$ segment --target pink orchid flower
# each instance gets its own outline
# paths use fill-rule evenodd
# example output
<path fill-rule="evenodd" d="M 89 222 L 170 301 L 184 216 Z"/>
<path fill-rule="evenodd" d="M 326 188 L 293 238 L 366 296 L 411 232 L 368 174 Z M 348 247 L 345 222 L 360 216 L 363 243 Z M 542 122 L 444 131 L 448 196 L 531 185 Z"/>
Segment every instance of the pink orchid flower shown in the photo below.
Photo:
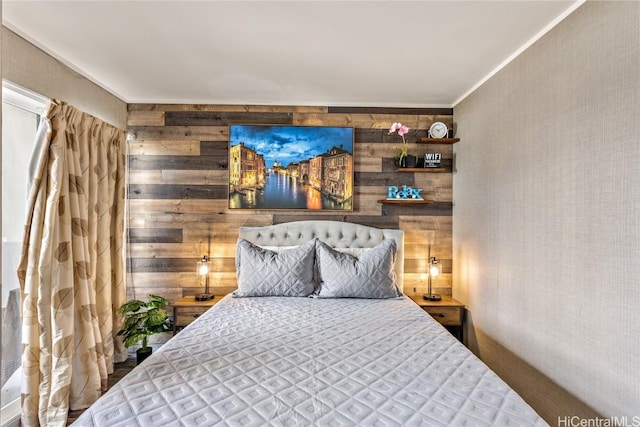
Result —
<path fill-rule="evenodd" d="M 390 128 L 389 130 L 389 134 L 393 133 L 398 130 L 402 127 L 402 124 L 397 122 L 394 122 Z"/>
<path fill-rule="evenodd" d="M 398 122 L 394 122 L 389 130 L 389 135 L 397 131 L 398 135 L 402 138 L 402 146 L 398 148 L 400 148 L 400 153 L 399 157 L 400 159 L 408 155 L 408 146 L 405 137 L 409 130 L 409 127 L 405 126 Z"/>

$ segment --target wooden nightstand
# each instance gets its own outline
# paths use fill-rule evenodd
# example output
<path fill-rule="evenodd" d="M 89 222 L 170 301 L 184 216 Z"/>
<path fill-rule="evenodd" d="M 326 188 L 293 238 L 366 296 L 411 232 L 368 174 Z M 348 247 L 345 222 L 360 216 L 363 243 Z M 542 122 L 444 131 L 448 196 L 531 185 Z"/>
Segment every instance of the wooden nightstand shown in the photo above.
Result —
<path fill-rule="evenodd" d="M 463 342 L 464 316 L 464 304 L 461 303 L 448 296 L 442 296 L 442 301 L 428 301 L 423 299 L 422 296 L 411 296 L 413 300 L 436 320 L 444 326 L 461 342 Z"/>
<path fill-rule="evenodd" d="M 195 301 L 195 296 L 186 296 L 177 301 L 173 305 L 173 316 L 174 322 L 173 331 L 174 335 L 180 330 L 187 326 L 202 314 L 222 299 L 224 295 L 205 301 Z"/>

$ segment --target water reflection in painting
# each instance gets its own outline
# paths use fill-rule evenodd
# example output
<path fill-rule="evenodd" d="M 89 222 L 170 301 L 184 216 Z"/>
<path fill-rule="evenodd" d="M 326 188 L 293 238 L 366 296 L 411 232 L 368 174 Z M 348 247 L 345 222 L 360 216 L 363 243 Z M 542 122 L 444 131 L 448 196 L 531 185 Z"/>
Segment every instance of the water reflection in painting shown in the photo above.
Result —
<path fill-rule="evenodd" d="M 323 194 L 318 190 L 306 184 L 301 184 L 294 178 L 282 175 L 272 173 L 267 176 L 265 185 L 263 189 L 247 189 L 240 191 L 235 191 L 230 194 L 230 208 L 259 209 L 303 209 L 320 210 L 324 209 L 328 210 L 351 209 L 351 200 L 346 201 L 341 203 Z"/>
<path fill-rule="evenodd" d="M 234 209 L 300 209 L 323 210 L 352 210 L 353 196 L 353 129 L 341 127 L 313 127 L 246 125 L 230 125 L 229 208 Z"/>

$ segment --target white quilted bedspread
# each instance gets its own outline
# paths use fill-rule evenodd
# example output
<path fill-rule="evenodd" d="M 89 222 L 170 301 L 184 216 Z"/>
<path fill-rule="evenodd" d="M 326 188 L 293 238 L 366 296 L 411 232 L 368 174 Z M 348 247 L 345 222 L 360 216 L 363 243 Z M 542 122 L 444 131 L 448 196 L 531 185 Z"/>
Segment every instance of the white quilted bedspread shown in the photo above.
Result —
<path fill-rule="evenodd" d="M 232 298 L 228 296 L 171 340 L 117 384 L 77 420 L 74 426 L 264 426 L 410 426 L 473 425 L 522 426 L 546 424 L 518 395 L 450 334 L 407 298 L 382 300 L 297 298 L 293 297 Z"/>

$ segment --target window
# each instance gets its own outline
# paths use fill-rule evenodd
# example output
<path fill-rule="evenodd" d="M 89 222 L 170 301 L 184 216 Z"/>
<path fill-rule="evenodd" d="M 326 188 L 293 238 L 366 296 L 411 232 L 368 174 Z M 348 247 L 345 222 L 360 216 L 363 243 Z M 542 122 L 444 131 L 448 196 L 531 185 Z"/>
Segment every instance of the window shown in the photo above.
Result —
<path fill-rule="evenodd" d="M 9 83 L 4 82 L 2 96 L 3 100 L 2 111 L 2 256 L 1 262 L 2 280 L 2 316 L 0 320 L 2 324 L 2 352 L 0 356 L 1 366 L 0 374 L 2 390 L 0 400 L 0 425 L 7 425 L 21 412 L 19 403 L 21 383 L 21 340 L 20 297 L 19 284 L 16 272 L 20 256 L 26 210 L 28 169 L 35 143 L 37 130 L 47 99 L 32 93 Z"/>

